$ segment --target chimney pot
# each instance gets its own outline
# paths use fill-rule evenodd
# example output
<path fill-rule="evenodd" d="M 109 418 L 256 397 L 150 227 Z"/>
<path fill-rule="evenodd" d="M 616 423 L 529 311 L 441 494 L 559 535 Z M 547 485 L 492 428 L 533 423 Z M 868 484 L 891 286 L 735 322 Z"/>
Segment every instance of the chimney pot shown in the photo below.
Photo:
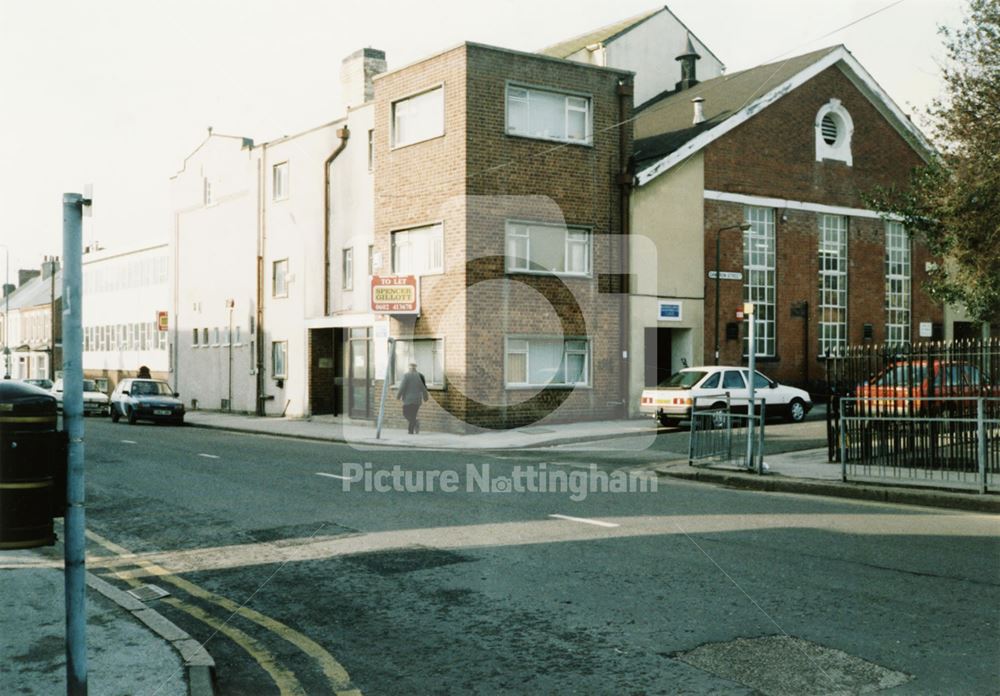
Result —
<path fill-rule="evenodd" d="M 350 108 L 359 106 L 374 99 L 374 89 L 373 78 L 377 75 L 385 72 L 387 68 L 384 51 L 372 48 L 362 48 L 343 59 L 341 69 L 342 98 L 345 107 Z"/>
<path fill-rule="evenodd" d="M 703 108 L 705 100 L 703 97 L 696 97 L 691 100 L 693 105 L 693 124 L 697 125 L 705 121 L 704 109 Z"/>

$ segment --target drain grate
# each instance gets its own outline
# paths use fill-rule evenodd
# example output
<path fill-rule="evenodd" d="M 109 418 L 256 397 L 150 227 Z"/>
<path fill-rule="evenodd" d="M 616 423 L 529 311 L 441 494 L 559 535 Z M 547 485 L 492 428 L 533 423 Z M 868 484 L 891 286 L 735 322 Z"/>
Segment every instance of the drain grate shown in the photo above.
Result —
<path fill-rule="evenodd" d="M 158 586 L 150 584 L 146 584 L 126 592 L 142 602 L 148 602 L 170 596 L 169 592 Z"/>
<path fill-rule="evenodd" d="M 740 683 L 766 696 L 795 696 L 806 693 L 836 695 L 868 694 L 905 684 L 912 677 L 838 650 L 805 640 L 788 636 L 764 636 L 756 638 L 740 638 L 729 642 L 706 644 L 685 653 L 674 654 L 670 656 L 714 675 Z"/>

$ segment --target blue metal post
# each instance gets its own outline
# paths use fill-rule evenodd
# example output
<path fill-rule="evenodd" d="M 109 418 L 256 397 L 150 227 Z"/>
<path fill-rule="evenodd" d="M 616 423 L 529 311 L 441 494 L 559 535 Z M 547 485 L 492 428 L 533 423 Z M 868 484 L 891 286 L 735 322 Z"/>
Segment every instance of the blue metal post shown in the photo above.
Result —
<path fill-rule="evenodd" d="M 755 391 L 754 387 L 755 381 L 755 306 L 751 303 L 747 303 L 743 309 L 749 320 L 748 351 L 748 402 L 747 406 L 748 422 L 747 444 L 745 466 L 750 471 L 754 471 L 753 438 L 754 434 L 755 402 Z"/>
<path fill-rule="evenodd" d="M 72 696 L 85 696 L 87 692 L 87 674 L 85 582 L 84 450 L 81 287 L 82 273 L 82 207 L 90 203 L 77 193 L 66 193 L 63 197 L 63 255 L 64 259 L 62 300 L 63 306 L 62 332 L 64 389 L 63 402 L 63 424 L 68 434 L 67 505 L 65 516 L 64 560 L 66 621 L 67 695 Z"/>

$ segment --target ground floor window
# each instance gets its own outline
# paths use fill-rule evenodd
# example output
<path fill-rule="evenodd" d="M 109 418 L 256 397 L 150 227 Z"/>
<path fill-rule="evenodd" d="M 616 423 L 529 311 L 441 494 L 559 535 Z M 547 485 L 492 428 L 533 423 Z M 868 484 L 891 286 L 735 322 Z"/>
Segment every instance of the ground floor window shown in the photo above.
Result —
<path fill-rule="evenodd" d="M 589 364 L 590 342 L 584 338 L 573 338 L 507 337 L 506 342 L 505 383 L 507 387 L 566 385 L 589 385 Z"/>
<path fill-rule="evenodd" d="M 287 341 L 276 341 L 272 343 L 272 374 L 274 378 L 279 379 L 287 378 Z"/>
<path fill-rule="evenodd" d="M 752 226 L 744 232 L 744 302 L 753 302 L 755 314 L 755 353 L 759 356 L 770 357 L 776 355 L 775 310 L 775 234 L 774 209 L 748 206 L 745 209 L 745 221 Z M 749 326 L 744 332 L 744 355 L 749 355 Z"/>
<path fill-rule="evenodd" d="M 444 369 L 444 340 L 440 338 L 415 338 L 406 340 L 396 339 L 394 349 L 394 370 L 395 384 L 398 386 L 403 376 L 408 370 L 408 365 L 412 362 L 417 363 L 417 369 L 424 377 L 426 384 L 429 388 L 441 388 L 445 386 Z"/>

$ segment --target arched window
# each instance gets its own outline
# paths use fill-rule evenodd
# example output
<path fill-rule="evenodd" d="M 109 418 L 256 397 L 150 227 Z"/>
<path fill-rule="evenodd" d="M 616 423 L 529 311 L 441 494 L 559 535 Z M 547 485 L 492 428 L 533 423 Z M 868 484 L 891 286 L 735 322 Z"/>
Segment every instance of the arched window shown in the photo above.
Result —
<path fill-rule="evenodd" d="M 853 122 L 849 114 L 838 99 L 832 99 L 817 112 L 815 123 L 816 161 L 821 161 L 825 159 L 841 161 L 852 167 L 851 141 L 853 133 Z"/>

